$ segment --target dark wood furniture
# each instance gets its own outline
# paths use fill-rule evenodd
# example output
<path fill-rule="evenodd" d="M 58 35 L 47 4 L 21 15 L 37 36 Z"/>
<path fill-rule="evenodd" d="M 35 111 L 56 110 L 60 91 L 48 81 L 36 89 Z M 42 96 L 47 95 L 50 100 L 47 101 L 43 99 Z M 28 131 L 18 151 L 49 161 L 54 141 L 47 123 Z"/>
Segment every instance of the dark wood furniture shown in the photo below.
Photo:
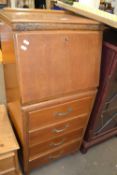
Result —
<path fill-rule="evenodd" d="M 0 15 L 5 23 L 2 34 L 2 46 L 4 67 L 7 97 L 8 107 L 11 119 L 18 134 L 20 142 L 22 146 L 24 167 L 25 174 L 27 174 L 34 168 L 42 165 L 58 158 L 79 150 L 84 134 L 93 104 L 99 83 L 101 49 L 102 47 L 102 27 L 98 22 L 72 15 L 66 12 L 28 10 L 19 11 L 5 10 Z"/>
<path fill-rule="evenodd" d="M 112 30 L 106 30 L 104 33 L 104 38 L 102 54 L 102 63 L 100 81 L 100 85 L 97 97 L 96 98 L 95 104 L 92 112 L 83 142 L 81 151 L 84 153 L 91 147 L 112 137 L 113 136 L 117 135 L 117 31 L 115 31 L 111 29 Z"/>

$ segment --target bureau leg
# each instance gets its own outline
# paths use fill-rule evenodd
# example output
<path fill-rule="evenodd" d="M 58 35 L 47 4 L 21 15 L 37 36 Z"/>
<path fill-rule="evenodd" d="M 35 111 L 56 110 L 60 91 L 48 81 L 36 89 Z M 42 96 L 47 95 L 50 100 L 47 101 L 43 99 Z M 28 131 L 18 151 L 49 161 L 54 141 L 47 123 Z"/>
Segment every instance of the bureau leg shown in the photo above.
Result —
<path fill-rule="evenodd" d="M 73 155 L 77 153 L 78 153 L 79 149 L 78 147 L 77 149 L 71 152 L 71 155 Z"/>

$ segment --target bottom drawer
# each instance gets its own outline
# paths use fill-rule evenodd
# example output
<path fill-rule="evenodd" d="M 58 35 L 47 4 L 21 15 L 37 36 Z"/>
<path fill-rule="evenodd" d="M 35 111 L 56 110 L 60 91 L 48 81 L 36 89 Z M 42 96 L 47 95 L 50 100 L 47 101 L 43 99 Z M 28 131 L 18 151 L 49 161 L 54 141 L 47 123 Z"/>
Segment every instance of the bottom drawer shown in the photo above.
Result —
<path fill-rule="evenodd" d="M 81 140 L 75 140 L 71 142 L 70 143 L 65 145 L 58 149 L 54 149 L 54 151 L 49 152 L 42 155 L 41 153 L 41 155 L 30 160 L 29 159 L 30 165 L 29 163 L 30 170 L 38 166 L 40 166 L 44 164 L 57 159 L 61 157 L 74 152 L 78 150 L 80 146 Z"/>
<path fill-rule="evenodd" d="M 80 139 L 82 136 L 83 132 L 83 128 L 79 128 L 81 129 L 75 130 L 74 131 L 63 135 L 58 137 L 51 140 L 49 140 L 40 144 L 30 147 L 30 158 L 32 158 L 36 155 L 42 154 L 46 152 L 51 151 L 53 149 L 58 148 L 63 145 L 64 147 L 64 144 L 68 143 L 73 140 L 78 139 Z"/>
<path fill-rule="evenodd" d="M 14 155 L 15 157 L 14 153 L 9 154 L 7 156 L 7 154 L 0 156 L 0 172 L 9 170 L 10 169 L 15 168 L 15 162 L 14 157 L 15 159 Z"/>

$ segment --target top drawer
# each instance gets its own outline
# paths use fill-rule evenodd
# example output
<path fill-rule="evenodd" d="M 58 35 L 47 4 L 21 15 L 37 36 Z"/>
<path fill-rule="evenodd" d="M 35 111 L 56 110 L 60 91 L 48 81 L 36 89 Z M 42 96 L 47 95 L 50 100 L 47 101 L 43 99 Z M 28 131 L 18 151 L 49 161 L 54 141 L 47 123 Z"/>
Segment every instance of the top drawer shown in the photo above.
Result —
<path fill-rule="evenodd" d="M 60 31 L 49 31 L 27 32 L 22 32 L 15 34 L 15 39 L 16 43 L 15 46 L 17 58 L 18 75 L 19 81 L 20 91 L 22 103 L 33 103 L 65 95 L 72 93 L 78 92 L 79 90 L 90 89 L 98 86 L 99 81 L 100 59 L 101 51 L 102 43 L 101 45 L 102 39 L 102 31 Z"/>
<path fill-rule="evenodd" d="M 36 108 L 35 110 L 28 112 L 29 122 L 29 131 L 34 130 L 41 127 L 55 123 L 67 120 L 73 117 L 77 116 L 81 114 L 88 114 L 90 112 L 92 105 L 92 101 L 93 103 L 94 96 L 90 95 L 92 96 L 82 98 L 80 99 L 74 100 L 72 99 L 71 101 L 62 103 L 63 104 L 56 105 L 52 105 L 48 107 L 45 106 L 44 108 Z"/>

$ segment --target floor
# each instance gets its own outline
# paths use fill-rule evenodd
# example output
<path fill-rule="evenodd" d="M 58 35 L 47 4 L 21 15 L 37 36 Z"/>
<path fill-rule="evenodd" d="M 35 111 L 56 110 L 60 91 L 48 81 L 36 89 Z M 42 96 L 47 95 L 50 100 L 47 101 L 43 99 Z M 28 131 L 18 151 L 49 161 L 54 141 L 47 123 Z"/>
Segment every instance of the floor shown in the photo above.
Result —
<path fill-rule="evenodd" d="M 79 153 L 60 159 L 52 163 L 42 167 L 33 171 L 32 171 L 31 175 L 117 175 L 117 138 L 115 137 L 105 142 L 104 143 L 94 147 L 87 152 L 87 154 L 84 154 L 84 155 L 79 152 Z"/>

